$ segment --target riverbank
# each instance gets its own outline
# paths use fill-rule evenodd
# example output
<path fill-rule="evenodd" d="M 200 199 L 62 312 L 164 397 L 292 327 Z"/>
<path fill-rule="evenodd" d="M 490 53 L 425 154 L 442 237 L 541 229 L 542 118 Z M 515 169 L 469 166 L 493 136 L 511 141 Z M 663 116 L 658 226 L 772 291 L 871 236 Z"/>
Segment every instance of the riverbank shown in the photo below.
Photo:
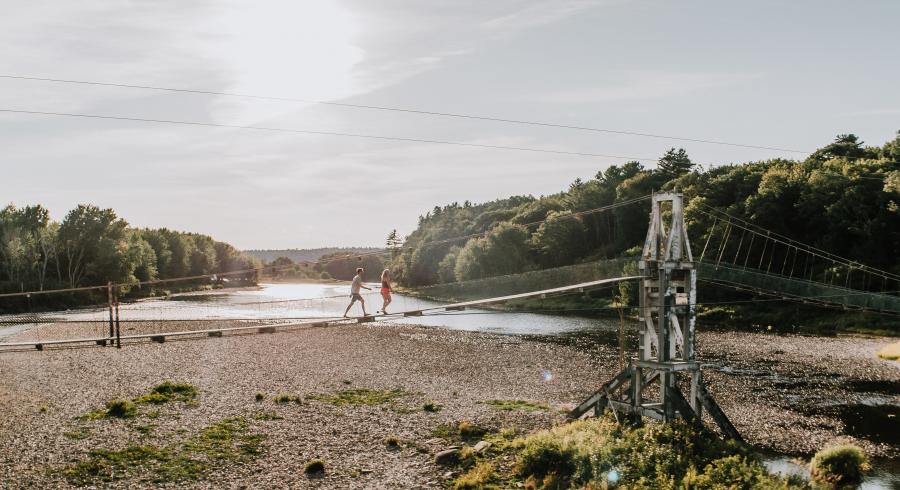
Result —
<path fill-rule="evenodd" d="M 0 409 L 7 415 L 0 420 L 0 480 L 31 488 L 65 485 L 67 467 L 93 468 L 90 450 L 107 449 L 120 456 L 131 446 L 146 448 L 144 454 L 168 454 L 168 469 L 188 448 L 207 447 L 198 442 L 224 420 L 238 418 L 258 453 L 209 467 L 196 487 L 295 487 L 439 488 L 446 485 L 448 469 L 434 464 L 434 455 L 453 443 L 461 421 L 494 433 L 509 429 L 522 433 L 562 422 L 566 410 L 615 373 L 617 351 L 601 337 L 586 334 L 549 337 L 505 336 L 420 327 L 370 323 L 261 335 L 236 336 L 159 344 L 124 345 L 123 349 L 97 348 L 4 353 L 0 357 Z M 833 442 L 854 442 L 875 456 L 898 458 L 900 446 L 888 417 L 877 431 L 851 426 L 847 415 L 867 401 L 896 407 L 900 367 L 874 355 L 888 341 L 877 338 L 846 337 L 828 338 L 716 332 L 701 332 L 699 346 L 710 390 L 748 441 L 761 448 L 788 454 L 809 453 Z M 199 394 L 191 403 L 139 404 L 135 418 L 78 419 L 114 399 L 139 399 L 155 385 L 166 380 L 192 384 Z M 313 458 L 325 461 L 326 474 L 309 479 L 303 466 Z M 146 476 L 134 475 L 115 484 L 124 487 Z M 524 400 L 530 404 L 498 403 L 494 400 Z M 288 394 L 289 403 L 276 403 L 275 397 Z"/>

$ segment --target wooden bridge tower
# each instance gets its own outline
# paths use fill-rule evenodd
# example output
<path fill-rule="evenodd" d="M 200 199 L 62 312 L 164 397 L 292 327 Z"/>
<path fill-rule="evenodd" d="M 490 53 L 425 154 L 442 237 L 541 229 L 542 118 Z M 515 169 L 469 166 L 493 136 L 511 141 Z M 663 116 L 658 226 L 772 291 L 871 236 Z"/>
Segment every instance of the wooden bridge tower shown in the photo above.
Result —
<path fill-rule="evenodd" d="M 645 417 L 668 422 L 678 418 L 700 423 L 704 408 L 728 438 L 740 439 L 738 432 L 705 389 L 695 347 L 696 286 L 697 274 L 684 222 L 683 196 L 676 191 L 653 194 L 649 228 L 639 264 L 641 279 L 639 294 L 640 340 L 637 355 L 631 358 L 627 367 L 571 412 L 570 418 L 579 418 L 593 410 L 596 416 L 608 409 L 637 422 Z"/>

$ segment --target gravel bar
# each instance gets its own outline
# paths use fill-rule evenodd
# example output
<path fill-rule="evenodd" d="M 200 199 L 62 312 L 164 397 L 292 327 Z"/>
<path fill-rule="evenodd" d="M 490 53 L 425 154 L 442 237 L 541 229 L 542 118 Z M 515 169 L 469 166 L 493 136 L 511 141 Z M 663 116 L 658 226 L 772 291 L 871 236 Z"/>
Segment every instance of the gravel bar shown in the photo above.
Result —
<path fill-rule="evenodd" d="M 0 353 L 0 488 L 66 488 L 68 483 L 54 471 L 84 459 L 91 448 L 120 449 L 131 443 L 164 446 L 229 417 L 246 417 L 253 433 L 265 435 L 263 453 L 254 461 L 227 465 L 199 480 L 171 485 L 185 488 L 447 488 L 446 468 L 435 465 L 432 456 L 452 443 L 433 434 L 436 428 L 466 420 L 491 430 L 512 427 L 524 432 L 563 422 L 565 412 L 616 372 L 617 351 L 607 344 L 549 337 L 507 336 L 382 323 L 369 323 L 250 335 L 226 335 L 220 338 L 123 345 L 122 350 L 106 347 Z M 748 441 L 762 448 L 791 454 L 808 453 L 835 441 L 853 441 L 877 456 L 898 457 L 898 445 L 853 437 L 833 407 L 860 403 L 861 395 L 896 404 L 900 367 L 873 354 L 890 339 L 854 337 L 792 337 L 747 333 L 701 332 L 699 339 L 709 389 Z M 147 421 L 144 408 L 138 419 L 81 421 L 75 418 L 103 406 L 108 399 L 137 397 L 164 380 L 194 384 L 201 392 L 194 407 L 175 403 L 160 406 L 160 417 Z M 337 406 L 307 397 L 350 388 L 402 390 L 403 395 L 384 405 Z M 495 399 L 525 400 L 548 406 L 546 410 L 503 411 L 482 402 Z M 313 458 L 325 461 L 326 474 L 312 479 L 304 474 L 304 465 Z M 272 398 L 281 393 L 299 395 L 301 403 L 276 404 Z M 136 481 L 119 480 L 104 487 L 135 488 Z M 400 450 L 388 448 L 384 441 L 390 436 L 401 440 Z M 438 413 L 421 410 L 427 400 L 443 407 Z M 260 420 L 261 413 L 275 413 L 281 419 Z M 71 438 L 63 434 L 83 430 L 85 438 Z M 137 429 L 144 424 L 154 426 L 146 435 Z M 266 393 L 265 401 L 255 401 L 256 393 Z"/>

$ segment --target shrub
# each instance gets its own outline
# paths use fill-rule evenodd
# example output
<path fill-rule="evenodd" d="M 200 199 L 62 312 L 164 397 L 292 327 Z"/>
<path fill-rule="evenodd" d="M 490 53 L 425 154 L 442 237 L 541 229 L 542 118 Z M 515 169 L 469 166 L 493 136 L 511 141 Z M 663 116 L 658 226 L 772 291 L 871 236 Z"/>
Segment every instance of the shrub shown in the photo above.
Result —
<path fill-rule="evenodd" d="M 495 467 L 490 463 L 484 462 L 480 462 L 473 468 L 456 479 L 453 486 L 454 490 L 474 490 L 483 488 L 495 477 Z"/>
<path fill-rule="evenodd" d="M 305 466 L 304 472 L 308 475 L 322 475 L 325 471 L 325 464 L 323 460 L 315 459 L 308 462 Z"/>
<path fill-rule="evenodd" d="M 826 448 L 816 453 L 809 464 L 812 477 L 818 481 L 838 485 L 854 484 L 860 482 L 865 471 L 870 468 L 865 453 L 859 447 L 852 445 L 844 445 Z"/>
<path fill-rule="evenodd" d="M 543 478 L 550 474 L 554 474 L 562 478 L 567 478 L 575 472 L 576 468 L 575 459 L 576 455 L 574 450 L 570 448 L 563 448 L 559 443 L 547 438 L 537 438 L 527 443 L 519 455 L 516 471 L 520 476 L 534 476 L 538 478 Z"/>

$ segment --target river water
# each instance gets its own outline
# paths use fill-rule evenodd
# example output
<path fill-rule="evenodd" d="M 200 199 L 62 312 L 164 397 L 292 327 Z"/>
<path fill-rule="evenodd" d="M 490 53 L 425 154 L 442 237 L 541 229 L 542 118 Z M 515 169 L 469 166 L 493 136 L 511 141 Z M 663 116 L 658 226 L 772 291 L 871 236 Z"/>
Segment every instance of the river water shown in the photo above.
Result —
<path fill-rule="evenodd" d="M 120 317 L 127 320 L 253 319 L 294 319 L 333 318 L 341 316 L 349 301 L 349 287 L 344 284 L 263 284 L 256 288 L 182 294 L 165 299 L 153 299 L 120 305 Z M 422 325 L 434 327 L 512 335 L 558 335 L 596 333 L 608 338 L 618 328 L 618 321 L 611 319 L 593 319 L 565 316 L 528 313 L 509 313 L 478 309 L 468 309 L 460 312 L 434 311 L 424 316 L 396 319 L 391 322 Z M 900 463 L 890 462 L 879 462 L 860 488 L 867 490 L 900 489 Z M 796 474 L 808 477 L 808 470 L 789 457 L 781 455 L 771 455 L 766 458 L 766 465 L 772 471 L 787 475 Z M 389 313 L 437 307 L 440 303 L 394 293 L 394 301 L 388 308 Z M 51 317 L 69 320 L 106 320 L 109 311 L 102 309 L 83 309 L 53 313 Z M 367 313 L 372 314 L 381 307 L 381 299 L 378 289 L 379 284 L 368 284 L 374 291 L 364 291 Z M 34 324 L 14 324 L 0 327 L 0 341 L 25 329 L 38 327 Z M 351 317 L 363 314 L 358 302 L 350 311 Z M 5 317 L 0 315 L 0 326 Z"/>

